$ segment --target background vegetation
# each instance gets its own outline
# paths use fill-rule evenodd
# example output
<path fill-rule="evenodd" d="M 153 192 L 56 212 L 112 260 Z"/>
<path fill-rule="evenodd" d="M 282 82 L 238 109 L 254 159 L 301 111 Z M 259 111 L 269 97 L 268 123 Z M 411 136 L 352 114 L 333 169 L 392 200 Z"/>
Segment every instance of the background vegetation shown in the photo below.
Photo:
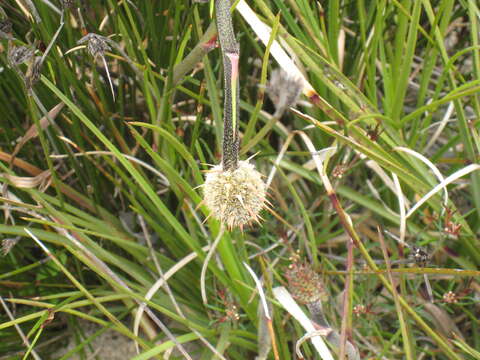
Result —
<path fill-rule="evenodd" d="M 253 27 L 237 9 L 232 12 L 240 53 L 241 159 L 257 154 L 252 161 L 271 183 L 268 193 L 272 211 L 264 211 L 262 224 L 225 232 L 201 203 L 204 171 L 220 162 L 223 82 L 221 54 L 211 41 L 215 34 L 213 4 L 205 1 L 16 1 L 2 2 L 0 16 L 0 156 L 3 256 L 0 260 L 0 359 L 53 358 L 54 350 L 70 338 L 77 345 L 61 358 L 85 357 L 96 338 L 109 328 L 139 345 L 138 359 L 158 358 L 251 359 L 270 349 L 269 335 L 276 335 L 268 359 L 294 359 L 296 343 L 306 332 L 275 298 L 271 288 L 288 285 L 287 268 L 301 264 L 321 275 L 304 278 L 325 291 L 323 314 L 340 339 L 331 350 L 335 358 L 345 356 L 350 343 L 362 359 L 480 359 L 479 281 L 480 174 L 476 173 L 480 146 L 478 131 L 480 108 L 480 10 L 475 0 L 368 1 L 248 0 L 254 14 L 272 28 L 315 91 L 306 92 L 280 119 L 272 116 L 277 105 L 265 95 L 267 80 L 278 65 L 257 37 L 261 29 Z M 390 269 L 386 264 L 418 254 L 416 247 L 423 247 L 429 256 L 429 263 Z M 261 280 L 273 319 L 266 323 L 253 278 L 244 264 L 248 264 Z M 321 358 L 309 341 L 300 346 L 306 359 Z M 409 209 L 433 188 L 434 195 L 410 215 Z M 87 336 L 80 320 L 98 324 L 97 332 Z M 452 174 L 457 177 L 442 188 L 436 185 Z M 145 302 L 144 316 L 138 316 L 139 306 Z M 216 239 L 216 249 L 206 256 Z"/>

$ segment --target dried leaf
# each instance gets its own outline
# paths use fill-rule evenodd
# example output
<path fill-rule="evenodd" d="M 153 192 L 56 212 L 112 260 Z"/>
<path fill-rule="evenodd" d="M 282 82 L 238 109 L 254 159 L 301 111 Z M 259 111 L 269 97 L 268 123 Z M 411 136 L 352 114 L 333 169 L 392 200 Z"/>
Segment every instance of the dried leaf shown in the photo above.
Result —
<path fill-rule="evenodd" d="M 431 315 L 432 321 L 435 325 L 435 328 L 444 336 L 451 339 L 455 337 L 459 338 L 464 340 L 463 336 L 453 320 L 447 312 L 442 308 L 436 305 L 429 302 L 425 302 L 424 305 L 425 310 Z"/>
<path fill-rule="evenodd" d="M 29 10 L 29 15 L 38 23 L 42 22 L 41 21 L 41 19 L 37 10 L 34 4 L 31 0 L 24 0 L 22 1 L 26 7 L 28 7 L 27 13 Z"/>
<path fill-rule="evenodd" d="M 12 162 L 18 153 L 27 141 L 38 136 L 38 128 L 34 123 L 27 131 L 24 136 L 20 139 L 13 152 L 11 159 Z M 62 102 L 55 106 L 48 112 L 48 116 L 45 116 L 40 119 L 39 123 L 42 130 L 46 129 L 50 124 L 49 118 L 53 120 L 55 119 L 63 108 L 65 104 Z"/>
<path fill-rule="evenodd" d="M 21 177 L 5 173 L 0 175 L 7 180 L 12 183 L 13 186 L 20 188 L 35 188 L 39 187 L 39 186 L 43 188 L 47 183 L 48 185 L 51 175 L 50 170 L 46 170 L 36 176 L 32 177 Z"/>

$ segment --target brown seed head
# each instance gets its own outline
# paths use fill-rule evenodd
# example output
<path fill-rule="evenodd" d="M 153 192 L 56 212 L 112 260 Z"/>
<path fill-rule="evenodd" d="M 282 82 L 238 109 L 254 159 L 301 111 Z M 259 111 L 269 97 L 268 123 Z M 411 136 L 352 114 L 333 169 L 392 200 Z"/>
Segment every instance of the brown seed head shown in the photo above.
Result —
<path fill-rule="evenodd" d="M 6 256 L 11 250 L 18 242 L 21 239 L 18 237 L 16 238 L 7 238 L 2 240 L 2 246 L 0 250 L 3 256 Z"/>
<path fill-rule="evenodd" d="M 454 304 L 458 302 L 458 298 L 457 296 L 454 292 L 450 291 L 449 291 L 443 295 L 443 301 L 450 304 Z"/>
<path fill-rule="evenodd" d="M 294 298 L 295 298 L 300 302 L 305 304 L 324 300 L 326 297 L 326 293 L 320 275 L 313 270 L 310 265 L 294 263 L 290 265 L 285 275 L 288 281 L 288 287 Z"/>

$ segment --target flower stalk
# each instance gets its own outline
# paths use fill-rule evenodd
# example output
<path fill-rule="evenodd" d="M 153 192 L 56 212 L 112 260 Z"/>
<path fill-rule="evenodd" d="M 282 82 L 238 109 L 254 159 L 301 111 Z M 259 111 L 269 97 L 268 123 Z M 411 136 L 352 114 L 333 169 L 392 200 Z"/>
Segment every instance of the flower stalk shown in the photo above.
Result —
<path fill-rule="evenodd" d="M 218 33 L 218 37 L 223 58 L 224 72 L 224 126 L 222 163 L 223 171 L 234 170 L 238 167 L 239 155 L 238 117 L 239 113 L 239 54 L 239 45 L 236 40 L 231 17 L 229 0 L 216 0 L 216 18 Z"/>
<path fill-rule="evenodd" d="M 223 59 L 224 69 L 224 127 L 222 157 L 222 163 L 208 172 L 203 186 L 204 202 L 210 210 L 212 215 L 230 228 L 238 227 L 243 230 L 243 226 L 255 222 L 259 222 L 259 213 L 265 207 L 266 197 L 266 187 L 261 174 L 248 161 L 239 161 L 239 119 L 239 45 L 235 38 L 230 11 L 230 0 L 216 0 L 216 19 L 218 31 L 218 36 Z"/>

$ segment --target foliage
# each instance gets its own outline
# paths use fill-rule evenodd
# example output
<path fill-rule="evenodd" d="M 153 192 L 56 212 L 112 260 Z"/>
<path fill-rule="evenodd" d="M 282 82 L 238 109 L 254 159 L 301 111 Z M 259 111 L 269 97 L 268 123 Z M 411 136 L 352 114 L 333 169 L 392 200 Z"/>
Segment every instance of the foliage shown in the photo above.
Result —
<path fill-rule="evenodd" d="M 74 351 L 84 357 L 91 342 L 74 323 L 82 319 L 116 331 L 139 345 L 138 359 L 159 358 L 174 347 L 172 358 L 213 359 L 251 359 L 265 352 L 269 359 L 295 359 L 295 344 L 306 334 L 271 289 L 287 285 L 288 265 L 307 264 L 318 274 L 306 276 L 322 282 L 323 319 L 319 322 L 311 304 L 303 308 L 313 321 L 336 332 L 331 353 L 344 357 L 354 348 L 362 358 L 403 359 L 479 359 L 479 285 L 480 176 L 478 172 L 480 97 L 480 10 L 475 0 L 367 1 L 248 0 L 248 5 L 273 31 L 265 46 L 258 39 L 263 30 L 240 11 L 246 2 L 233 1 L 233 23 L 240 50 L 239 73 L 239 129 L 241 161 L 254 154 L 252 161 L 265 178 L 271 210 L 262 212 L 263 222 L 242 229 L 225 230 L 201 201 L 205 171 L 221 162 L 223 123 L 223 69 L 221 51 L 215 48 L 216 30 L 213 5 L 200 1 L 40 1 L 2 2 L 0 10 L 0 173 L 4 256 L 0 260 L 0 297 L 4 311 L 0 315 L 0 359 L 49 358 L 60 339 L 73 335 L 78 344 Z M 289 108 L 276 98 L 292 86 L 296 101 L 295 83 L 285 89 L 273 89 L 266 79 L 277 70 L 276 39 L 296 63 L 286 72 L 299 70 L 308 81 L 298 102 Z M 419 246 L 428 249 L 429 265 L 396 268 L 393 261 L 419 255 Z M 268 322 L 254 280 L 245 263 L 259 276 L 273 318 Z M 300 346 L 305 358 L 318 358 L 317 350 L 307 341 Z M 431 190 L 433 194 L 418 208 L 412 207 Z"/>

